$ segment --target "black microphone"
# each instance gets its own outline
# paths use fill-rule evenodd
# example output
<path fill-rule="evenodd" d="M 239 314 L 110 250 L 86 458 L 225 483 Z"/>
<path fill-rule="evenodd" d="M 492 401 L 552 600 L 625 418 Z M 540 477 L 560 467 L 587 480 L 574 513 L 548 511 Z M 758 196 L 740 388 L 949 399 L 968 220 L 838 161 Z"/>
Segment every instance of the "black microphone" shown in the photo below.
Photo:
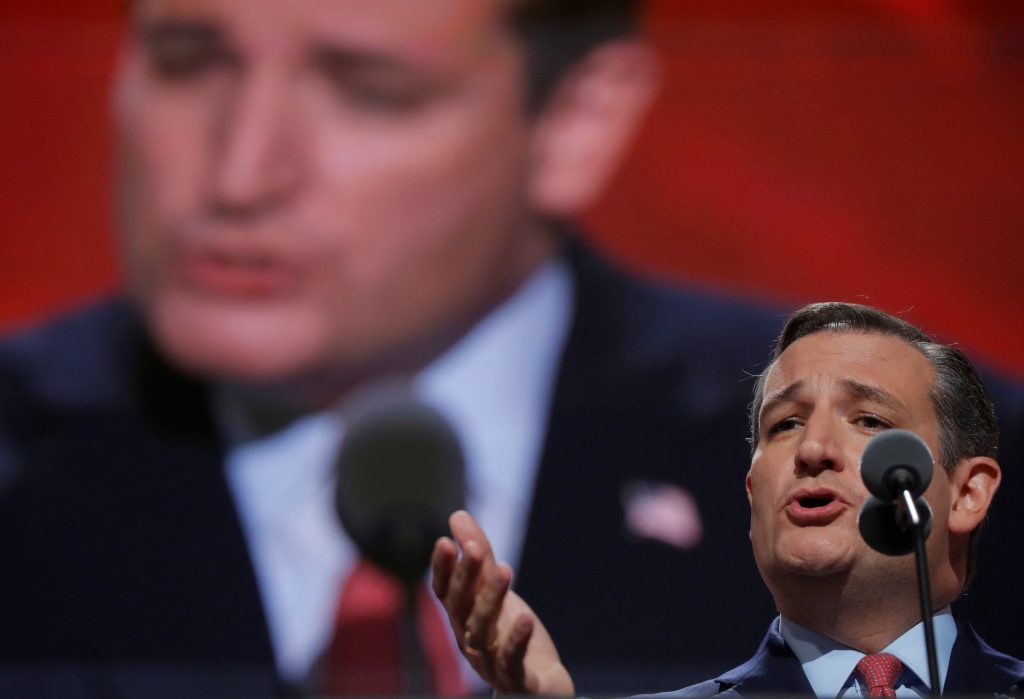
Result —
<path fill-rule="evenodd" d="M 465 495 L 464 457 L 458 437 L 448 422 L 438 411 L 405 392 L 387 391 L 373 394 L 360 400 L 347 415 L 347 429 L 337 459 L 336 512 L 343 526 L 364 556 L 408 585 L 415 585 L 426 572 L 435 540 L 446 533 L 449 513 L 464 507 Z"/>
<path fill-rule="evenodd" d="M 858 518 L 858 528 L 863 539 L 873 549 L 883 554 L 891 556 L 900 556 L 913 552 L 915 547 L 915 534 L 913 528 L 909 526 L 905 505 L 882 501 L 874 497 L 869 497 L 862 506 Z M 918 496 L 914 502 L 921 524 L 923 537 L 927 539 L 931 532 L 932 522 L 932 511 L 925 499 Z"/>
<path fill-rule="evenodd" d="M 879 500 L 892 502 L 902 497 L 902 491 L 906 490 L 913 496 L 919 496 L 926 490 L 932 478 L 933 460 L 929 448 L 922 439 L 912 432 L 906 430 L 895 429 L 884 431 L 871 439 L 864 449 L 861 460 L 861 476 L 868 490 Z"/>
<path fill-rule="evenodd" d="M 914 552 L 917 572 L 917 589 L 923 623 L 931 691 L 930 695 L 939 696 L 938 668 L 926 548 L 925 542 L 931 531 L 931 508 L 922 496 L 931 481 L 933 470 L 933 456 L 924 441 L 911 431 L 893 429 L 883 432 L 871 439 L 864 449 L 861 460 L 861 478 L 872 495 L 863 504 L 858 517 L 858 528 L 866 543 L 874 549 L 884 554 L 896 556 Z"/>
<path fill-rule="evenodd" d="M 915 546 L 915 535 L 911 525 L 914 514 L 919 518 L 923 536 L 927 539 L 931 530 L 931 508 L 921 495 L 927 488 L 932 478 L 933 468 L 932 456 L 926 444 L 914 432 L 895 429 L 883 432 L 871 439 L 864 449 L 861 459 L 861 477 L 871 495 L 863 504 L 858 517 L 858 527 L 863 538 L 872 548 L 886 555 L 896 556 L 911 553 Z"/>

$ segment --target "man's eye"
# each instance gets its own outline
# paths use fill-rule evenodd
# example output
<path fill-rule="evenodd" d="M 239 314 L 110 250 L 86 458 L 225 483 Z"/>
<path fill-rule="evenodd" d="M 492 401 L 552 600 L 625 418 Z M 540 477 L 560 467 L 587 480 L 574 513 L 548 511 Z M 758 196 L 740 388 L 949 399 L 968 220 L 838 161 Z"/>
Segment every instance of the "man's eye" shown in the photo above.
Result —
<path fill-rule="evenodd" d="M 426 91 L 404 86 L 389 86 L 351 82 L 338 88 L 344 99 L 356 107 L 370 111 L 374 111 L 398 113 L 413 111 L 426 102 L 428 96 Z"/>
<path fill-rule="evenodd" d="M 880 431 L 892 428 L 892 424 L 888 421 L 876 415 L 870 414 L 865 414 L 857 417 L 855 422 L 860 426 L 870 430 Z"/>
<path fill-rule="evenodd" d="M 169 80 L 181 80 L 198 76 L 212 69 L 228 64 L 227 55 L 223 52 L 205 47 L 185 46 L 162 46 L 150 51 L 150 62 L 156 72 L 162 77 Z"/>
<path fill-rule="evenodd" d="M 797 417 L 787 417 L 772 424 L 769 429 L 768 434 L 771 435 L 799 428 L 800 422 Z"/>
<path fill-rule="evenodd" d="M 144 33 L 143 44 L 150 64 L 155 72 L 161 77 L 168 80 L 184 80 L 201 75 L 210 70 L 228 65 L 231 61 L 231 56 L 218 38 L 209 36 L 205 33 L 164 31 L 156 30 Z"/>

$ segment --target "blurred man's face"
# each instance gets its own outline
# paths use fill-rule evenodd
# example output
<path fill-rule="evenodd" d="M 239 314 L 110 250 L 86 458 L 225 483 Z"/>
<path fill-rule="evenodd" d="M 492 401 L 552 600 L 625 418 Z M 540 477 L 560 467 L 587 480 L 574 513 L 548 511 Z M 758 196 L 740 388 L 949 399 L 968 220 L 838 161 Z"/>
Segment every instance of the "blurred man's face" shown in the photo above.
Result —
<path fill-rule="evenodd" d="M 822 332 L 799 339 L 786 349 L 768 373 L 759 430 L 760 441 L 746 482 L 751 504 L 751 537 L 758 568 L 772 590 L 784 588 L 790 576 L 850 576 L 847 582 L 892 581 L 894 576 L 913 576 L 913 556 L 891 557 L 872 551 L 862 539 L 857 528 L 858 510 L 868 495 L 860 476 L 859 460 L 866 443 L 883 429 L 900 428 L 915 432 L 927 443 L 933 455 L 939 454 L 937 422 L 929 392 L 934 380 L 933 368 L 919 351 L 895 337 L 854 331 Z M 927 544 L 933 575 L 949 569 L 947 525 L 952 495 L 950 481 L 943 468 L 937 468 L 926 496 L 933 510 L 933 530 Z"/>
<path fill-rule="evenodd" d="M 526 200 L 531 169 L 522 48 L 506 26 L 499 0 L 139 0 L 120 71 L 116 102 L 119 157 L 119 197 L 125 264 L 132 289 L 160 346 L 177 364 L 206 375 L 268 383 L 320 376 L 331 370 L 360 372 L 429 356 L 511 288 L 550 251 L 550 243 L 528 218 Z"/>

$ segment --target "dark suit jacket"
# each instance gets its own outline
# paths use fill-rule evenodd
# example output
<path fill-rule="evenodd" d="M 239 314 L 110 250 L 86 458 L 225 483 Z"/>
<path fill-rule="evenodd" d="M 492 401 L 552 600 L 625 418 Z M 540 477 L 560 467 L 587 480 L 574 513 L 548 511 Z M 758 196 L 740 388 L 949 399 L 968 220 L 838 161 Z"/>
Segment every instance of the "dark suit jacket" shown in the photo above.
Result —
<path fill-rule="evenodd" d="M 745 696 L 771 694 L 811 694 L 812 690 L 797 658 L 786 644 L 773 623 L 754 656 L 745 663 L 711 680 L 680 690 L 635 699 L 699 699 L 707 697 Z M 942 694 L 954 696 L 991 694 L 1014 695 L 1024 688 L 1024 662 L 994 650 L 981 639 L 969 624 L 957 619 L 958 634 L 951 653 L 949 668 Z"/>

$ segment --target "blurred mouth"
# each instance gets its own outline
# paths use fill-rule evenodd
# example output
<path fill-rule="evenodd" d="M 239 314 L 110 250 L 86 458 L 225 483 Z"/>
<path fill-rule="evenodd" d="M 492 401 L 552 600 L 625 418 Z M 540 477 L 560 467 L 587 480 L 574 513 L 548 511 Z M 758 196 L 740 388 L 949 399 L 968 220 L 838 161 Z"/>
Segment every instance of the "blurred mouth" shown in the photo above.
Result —
<path fill-rule="evenodd" d="M 830 523 L 840 516 L 846 509 L 847 505 L 835 492 L 828 489 L 804 489 L 793 494 L 785 508 L 786 514 L 793 523 L 799 526 L 823 526 Z"/>
<path fill-rule="evenodd" d="M 302 278 L 300 265 L 264 251 L 252 250 L 248 251 L 204 249 L 185 251 L 179 256 L 177 268 L 180 278 L 188 288 L 201 294 L 239 300 L 268 300 L 287 297 L 295 292 Z"/>

